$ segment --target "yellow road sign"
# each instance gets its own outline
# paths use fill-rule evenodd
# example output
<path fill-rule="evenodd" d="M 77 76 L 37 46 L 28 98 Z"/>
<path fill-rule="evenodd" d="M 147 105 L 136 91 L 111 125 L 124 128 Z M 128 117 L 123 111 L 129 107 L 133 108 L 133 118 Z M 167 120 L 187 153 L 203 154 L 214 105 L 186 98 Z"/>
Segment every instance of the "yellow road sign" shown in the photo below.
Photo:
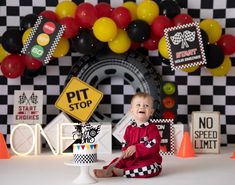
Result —
<path fill-rule="evenodd" d="M 93 87 L 77 78 L 78 77 L 72 77 L 71 79 L 57 100 L 55 104 L 56 107 L 64 112 L 68 113 L 68 114 L 82 122 L 86 122 L 90 117 L 100 102 L 104 94 Z"/>

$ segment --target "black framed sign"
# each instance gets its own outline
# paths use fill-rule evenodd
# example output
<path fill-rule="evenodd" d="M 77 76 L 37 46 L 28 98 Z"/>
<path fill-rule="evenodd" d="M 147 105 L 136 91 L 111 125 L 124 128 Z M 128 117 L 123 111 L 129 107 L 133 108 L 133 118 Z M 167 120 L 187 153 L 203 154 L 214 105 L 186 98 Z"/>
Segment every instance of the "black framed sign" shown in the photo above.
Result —
<path fill-rule="evenodd" d="M 172 71 L 173 70 L 191 67 L 195 66 L 199 66 L 205 64 L 206 62 L 205 54 L 201 36 L 200 28 L 198 23 L 194 22 L 195 23 L 186 24 L 168 28 L 165 29 L 164 32 L 167 44 L 169 56 Z"/>
<path fill-rule="evenodd" d="M 152 119 L 151 121 L 156 124 L 157 127 L 159 131 L 161 138 L 160 154 L 163 155 L 173 155 L 174 153 L 174 134 L 173 123 L 174 125 L 173 119 Z"/>

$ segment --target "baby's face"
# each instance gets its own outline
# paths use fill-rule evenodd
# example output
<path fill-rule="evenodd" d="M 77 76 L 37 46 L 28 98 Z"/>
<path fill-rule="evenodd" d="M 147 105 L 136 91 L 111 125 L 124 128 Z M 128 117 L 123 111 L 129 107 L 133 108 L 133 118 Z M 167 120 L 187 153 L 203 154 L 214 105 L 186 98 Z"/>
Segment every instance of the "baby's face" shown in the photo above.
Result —
<path fill-rule="evenodd" d="M 139 123 L 143 123 L 147 121 L 153 113 L 154 112 L 152 99 L 148 97 L 144 98 L 145 97 L 140 97 L 136 96 L 132 101 L 131 106 L 131 111 L 134 117 L 136 122 Z"/>

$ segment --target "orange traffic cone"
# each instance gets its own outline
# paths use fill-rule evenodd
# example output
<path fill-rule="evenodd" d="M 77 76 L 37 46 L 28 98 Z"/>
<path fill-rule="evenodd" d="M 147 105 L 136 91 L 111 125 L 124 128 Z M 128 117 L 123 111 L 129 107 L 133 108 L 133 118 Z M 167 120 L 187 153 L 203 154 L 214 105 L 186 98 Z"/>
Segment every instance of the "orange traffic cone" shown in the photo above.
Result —
<path fill-rule="evenodd" d="M 183 139 L 182 139 L 178 154 L 176 155 L 179 157 L 185 158 L 189 157 L 193 157 L 195 156 L 195 152 L 193 148 L 192 143 L 190 138 L 189 133 L 188 131 L 185 131 L 183 137 Z"/>
<path fill-rule="evenodd" d="M 9 159 L 11 157 L 9 153 L 7 148 L 6 143 L 5 141 L 2 133 L 0 133 L 0 159 Z"/>
<path fill-rule="evenodd" d="M 233 155 L 229 158 L 235 159 L 235 149 L 233 153 Z"/>

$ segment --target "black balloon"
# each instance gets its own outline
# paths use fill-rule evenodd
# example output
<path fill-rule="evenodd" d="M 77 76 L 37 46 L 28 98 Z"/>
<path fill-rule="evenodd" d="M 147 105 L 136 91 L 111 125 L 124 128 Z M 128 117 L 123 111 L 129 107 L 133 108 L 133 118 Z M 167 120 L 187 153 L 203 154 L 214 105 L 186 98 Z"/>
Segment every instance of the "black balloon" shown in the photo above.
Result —
<path fill-rule="evenodd" d="M 41 66 L 41 67 L 35 70 L 30 70 L 32 69 L 25 68 L 25 70 L 23 74 L 24 77 L 27 78 L 33 78 L 40 75 L 41 73 L 42 75 L 43 70 L 43 66 Z"/>
<path fill-rule="evenodd" d="M 92 31 L 88 29 L 84 29 L 80 30 L 78 35 L 75 37 L 71 39 L 71 47 L 73 51 L 75 51 L 79 52 L 83 54 L 86 54 L 93 53 L 101 49 L 102 49 L 105 44 L 104 43 L 99 41 L 94 35 Z"/>
<path fill-rule="evenodd" d="M 160 11 L 160 15 L 164 15 L 172 19 L 173 18 L 177 15 L 180 14 L 180 7 L 177 2 L 176 2 L 172 0 L 165 0 L 159 3 Z"/>
<path fill-rule="evenodd" d="M 150 33 L 151 29 L 149 25 L 145 21 L 141 20 L 135 20 L 133 21 L 128 25 L 127 30 L 128 35 L 131 40 L 135 42 L 142 42 L 146 40 L 150 37 Z"/>
<path fill-rule="evenodd" d="M 162 1 L 160 0 L 152 0 L 158 4 Z"/>
<path fill-rule="evenodd" d="M 209 39 L 207 34 L 204 30 L 200 29 L 201 33 L 202 40 L 204 48 L 205 49 L 206 49 L 209 43 Z"/>
<path fill-rule="evenodd" d="M 147 49 L 143 47 L 140 47 L 136 48 L 136 50 L 137 51 L 143 55 L 145 56 L 149 56 L 149 53 Z"/>
<path fill-rule="evenodd" d="M 188 7 L 187 3 L 188 5 L 187 0 L 176 0 L 176 1 L 181 8 L 187 8 Z"/>
<path fill-rule="evenodd" d="M 21 32 L 17 29 L 10 29 L 8 30 L 3 33 L 2 38 L 5 38 L 3 39 L 2 40 L 2 45 L 4 49 L 10 53 L 15 54 L 17 54 L 21 52 L 22 46 L 22 36 Z"/>
<path fill-rule="evenodd" d="M 29 28 L 33 27 L 38 17 L 36 14 L 29 14 L 24 17 L 23 18 L 21 21 L 20 26 L 21 30 L 27 30 Z"/>
<path fill-rule="evenodd" d="M 223 63 L 224 59 L 224 54 L 222 49 L 218 46 L 213 44 L 209 44 L 205 50 L 206 58 L 207 63 L 206 64 L 205 66 L 208 68 L 216 68 L 218 67 Z"/>
<path fill-rule="evenodd" d="M 71 52 L 77 52 L 76 46 L 75 45 L 72 41 L 72 39 L 69 39 L 70 51 Z M 74 36 L 74 38 L 75 38 L 75 37 Z"/>
<path fill-rule="evenodd" d="M 170 60 L 163 57 L 160 53 L 160 52 L 157 53 L 159 54 L 158 58 L 160 62 L 166 64 L 166 65 L 170 65 Z"/>

